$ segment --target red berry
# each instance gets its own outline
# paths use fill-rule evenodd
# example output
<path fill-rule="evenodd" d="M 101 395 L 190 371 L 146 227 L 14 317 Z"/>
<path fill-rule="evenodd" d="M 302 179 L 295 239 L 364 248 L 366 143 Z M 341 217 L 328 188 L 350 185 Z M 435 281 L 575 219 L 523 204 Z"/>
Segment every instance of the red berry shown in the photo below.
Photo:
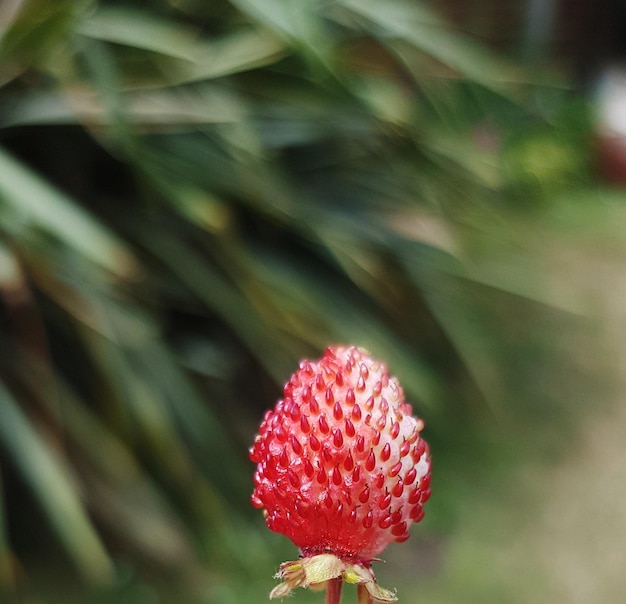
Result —
<path fill-rule="evenodd" d="M 283 399 L 265 416 L 250 453 L 250 459 L 258 464 L 252 501 L 255 507 L 265 507 L 267 527 L 287 536 L 299 547 L 304 558 L 330 553 L 341 560 L 362 563 L 367 569 L 370 560 L 382 552 L 390 542 L 407 540 L 409 525 L 422 519 L 422 504 L 428 499 L 431 463 L 428 446 L 419 435 L 424 423 L 412 416 L 412 411 L 396 378 L 389 376 L 385 365 L 376 361 L 364 350 L 356 347 L 329 347 L 319 361 L 302 361 L 299 369 L 285 386 Z"/>

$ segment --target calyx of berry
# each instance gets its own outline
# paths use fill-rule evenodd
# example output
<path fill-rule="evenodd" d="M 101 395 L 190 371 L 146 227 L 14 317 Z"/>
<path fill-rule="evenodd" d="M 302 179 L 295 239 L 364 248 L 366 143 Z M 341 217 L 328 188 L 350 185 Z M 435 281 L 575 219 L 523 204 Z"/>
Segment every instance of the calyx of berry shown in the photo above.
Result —
<path fill-rule="evenodd" d="M 300 587 L 318 589 L 323 589 L 330 580 L 340 578 L 349 584 L 357 584 L 366 597 L 362 601 L 372 600 L 385 603 L 395 602 L 397 598 L 394 592 L 379 586 L 370 565 L 360 561 L 345 561 L 331 553 L 326 553 L 283 563 L 275 578 L 284 580 L 270 592 L 270 599 L 286 597 L 295 588 Z"/>

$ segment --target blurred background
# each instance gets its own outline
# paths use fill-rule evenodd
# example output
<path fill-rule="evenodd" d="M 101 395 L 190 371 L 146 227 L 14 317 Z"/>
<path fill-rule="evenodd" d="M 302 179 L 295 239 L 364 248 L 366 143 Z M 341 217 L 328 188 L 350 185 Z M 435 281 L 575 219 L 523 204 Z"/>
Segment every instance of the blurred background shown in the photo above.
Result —
<path fill-rule="evenodd" d="M 0 0 L 0 603 L 191 604 L 265 602 L 279 563 L 296 555 L 288 539 L 270 532 L 250 502 L 253 467 L 246 454 L 264 410 L 274 404 L 300 357 L 317 357 L 329 343 L 356 343 L 388 363 L 425 425 L 433 456 L 433 497 L 408 543 L 390 547 L 376 572 L 382 585 L 398 588 L 401 603 L 615 603 L 626 593 L 626 459 L 624 387 L 626 307 L 626 74 L 620 66 L 626 50 L 626 3 L 622 0 L 432 0 Z M 293 602 L 322 602 L 323 595 L 299 590 Z"/>

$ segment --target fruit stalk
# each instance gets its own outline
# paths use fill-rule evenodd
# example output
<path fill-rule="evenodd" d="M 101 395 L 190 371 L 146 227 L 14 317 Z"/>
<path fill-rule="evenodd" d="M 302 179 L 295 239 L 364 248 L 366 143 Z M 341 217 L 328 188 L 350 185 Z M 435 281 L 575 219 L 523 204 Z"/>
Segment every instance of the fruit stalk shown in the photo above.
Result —
<path fill-rule="evenodd" d="M 373 600 L 367 588 L 363 585 L 357 585 L 357 592 L 358 604 L 373 604 Z"/>
<path fill-rule="evenodd" d="M 343 584 L 343 579 L 340 577 L 332 579 L 328 581 L 326 592 L 326 604 L 340 604 L 341 600 L 341 595 Z"/>

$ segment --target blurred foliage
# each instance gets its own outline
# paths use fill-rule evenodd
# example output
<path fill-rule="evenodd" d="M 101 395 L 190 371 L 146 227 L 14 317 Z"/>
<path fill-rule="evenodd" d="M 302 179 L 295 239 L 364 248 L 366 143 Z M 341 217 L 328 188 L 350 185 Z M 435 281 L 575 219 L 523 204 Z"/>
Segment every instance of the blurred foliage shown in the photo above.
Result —
<path fill-rule="evenodd" d="M 486 487 L 506 483 L 518 455 L 559 454 L 549 427 L 584 399 L 587 374 L 567 352 L 590 338 L 595 322 L 578 320 L 589 300 L 568 279 L 546 260 L 594 228 L 618 238 L 622 211 L 592 182 L 588 111 L 553 74 L 537 75 L 499 59 L 448 27 L 423 3 L 406 0 L 222 0 L 78 1 L 6 0 L 0 7 L 0 439 L 3 475 L 0 490 L 0 587 L 8 601 L 18 592 L 42 602 L 37 584 L 51 585 L 49 600 L 67 602 L 93 588 L 88 601 L 142 602 L 167 601 L 231 602 L 262 601 L 277 563 L 292 554 L 284 539 L 270 534 L 248 503 L 252 471 L 245 454 L 263 410 L 272 405 L 300 356 L 318 354 L 329 342 L 355 342 L 387 361 L 425 421 L 435 460 L 434 495 L 416 547 L 450 540 L 469 506 L 479 506 Z M 569 194 L 582 189 L 616 215 L 597 214 L 587 198 Z M 524 427 L 540 419 L 530 447 Z"/>

